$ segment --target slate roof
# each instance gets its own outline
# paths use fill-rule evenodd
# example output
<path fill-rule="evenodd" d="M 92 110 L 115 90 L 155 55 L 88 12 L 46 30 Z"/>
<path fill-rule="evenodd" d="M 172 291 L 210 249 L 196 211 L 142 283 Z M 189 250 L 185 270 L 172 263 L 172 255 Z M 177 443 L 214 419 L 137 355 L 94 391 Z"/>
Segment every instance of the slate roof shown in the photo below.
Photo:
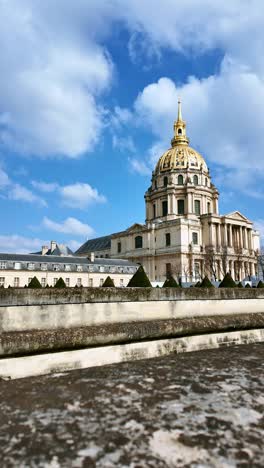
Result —
<path fill-rule="evenodd" d="M 0 253 L 0 262 L 6 262 L 6 270 L 10 269 L 14 269 L 14 263 L 16 262 L 21 264 L 19 270 L 29 270 L 27 271 L 41 270 L 41 265 L 46 264 L 48 271 L 77 271 L 77 267 L 78 265 L 82 266 L 82 271 L 87 271 L 100 272 L 100 267 L 104 267 L 105 272 L 110 271 L 111 267 L 116 267 L 116 272 L 131 273 L 129 270 L 132 266 L 135 270 L 139 265 L 128 260 L 120 259 L 96 258 L 93 263 L 87 257 L 67 256 L 63 256 L 27 254 Z M 33 263 L 34 267 L 32 270 L 28 267 L 28 263 Z M 65 265 L 71 266 L 68 270 L 65 270 Z M 55 270 L 54 265 L 55 265 L 59 268 Z"/>
<path fill-rule="evenodd" d="M 48 250 L 45 255 L 60 256 L 73 256 L 74 254 L 72 250 L 67 246 L 63 244 L 57 244 L 55 249 L 52 252 L 51 249 Z M 42 251 L 39 251 L 32 254 L 41 255 L 42 253 Z"/>
<path fill-rule="evenodd" d="M 91 239 L 85 242 L 75 253 L 75 255 L 82 254 L 103 250 L 110 250 L 111 246 L 111 239 L 112 235 L 108 235 L 108 236 L 99 237 L 94 239 Z"/>

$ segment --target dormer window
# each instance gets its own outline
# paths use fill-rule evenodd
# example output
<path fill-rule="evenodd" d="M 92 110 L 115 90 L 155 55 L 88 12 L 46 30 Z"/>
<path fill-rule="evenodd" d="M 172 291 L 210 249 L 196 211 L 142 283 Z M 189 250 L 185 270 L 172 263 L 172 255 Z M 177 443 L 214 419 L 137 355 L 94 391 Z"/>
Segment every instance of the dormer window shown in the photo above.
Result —
<path fill-rule="evenodd" d="M 28 263 L 28 269 L 30 270 L 34 270 L 35 267 L 34 263 Z"/>

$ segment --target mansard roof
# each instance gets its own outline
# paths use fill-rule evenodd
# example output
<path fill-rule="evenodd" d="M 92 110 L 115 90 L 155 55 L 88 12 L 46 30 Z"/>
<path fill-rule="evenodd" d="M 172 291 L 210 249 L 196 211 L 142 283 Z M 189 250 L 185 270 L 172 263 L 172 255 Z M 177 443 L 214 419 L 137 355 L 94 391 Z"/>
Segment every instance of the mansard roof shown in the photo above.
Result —
<path fill-rule="evenodd" d="M 100 237 L 93 239 L 87 240 L 75 253 L 75 255 L 84 254 L 97 251 L 104 250 L 110 250 L 111 246 L 111 235 Z"/>

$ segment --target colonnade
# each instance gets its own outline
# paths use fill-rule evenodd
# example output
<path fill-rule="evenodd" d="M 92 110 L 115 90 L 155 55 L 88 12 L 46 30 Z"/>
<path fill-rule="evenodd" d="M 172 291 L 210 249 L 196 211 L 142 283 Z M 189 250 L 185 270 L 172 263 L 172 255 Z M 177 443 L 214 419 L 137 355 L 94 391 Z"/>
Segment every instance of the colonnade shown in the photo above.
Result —
<path fill-rule="evenodd" d="M 209 223 L 209 244 L 214 246 L 221 247 L 221 246 L 228 247 L 236 249 L 241 249 L 252 250 L 253 248 L 252 229 L 242 226 L 235 225 L 224 223 L 226 224 L 215 223 L 211 222 L 213 223 Z"/>

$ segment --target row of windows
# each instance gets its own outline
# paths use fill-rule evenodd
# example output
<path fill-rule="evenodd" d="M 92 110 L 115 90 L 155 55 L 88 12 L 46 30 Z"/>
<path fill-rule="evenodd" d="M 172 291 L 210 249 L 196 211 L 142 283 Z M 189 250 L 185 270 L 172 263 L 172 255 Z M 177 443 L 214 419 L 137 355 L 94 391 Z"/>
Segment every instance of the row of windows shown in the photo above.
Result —
<path fill-rule="evenodd" d="M 70 278 L 65 278 L 64 282 L 65 280 L 66 287 L 72 287 L 76 286 L 78 287 L 82 287 L 82 278 L 77 278 L 76 284 L 74 281 L 74 285 L 70 280 Z M 20 287 L 20 279 L 19 277 L 15 277 L 13 281 L 13 287 Z M 47 279 L 45 278 L 41 278 L 40 283 L 43 288 L 47 286 Z M 5 277 L 0 277 L 0 287 L 5 287 Z M 55 277 L 52 282 L 52 286 L 56 286 L 55 285 L 59 279 Z M 89 287 L 93 287 L 93 278 L 89 278 Z M 119 286 L 122 287 L 124 286 L 124 281 L 125 280 L 121 279 L 120 280 Z M 102 286 L 104 282 L 104 278 L 100 278 L 100 286 Z M 31 281 L 32 279 L 30 276 L 28 279 L 28 285 Z"/>
<path fill-rule="evenodd" d="M 138 249 L 143 248 L 143 237 L 141 236 L 136 236 L 135 239 L 135 249 Z M 166 233 L 165 236 L 165 244 L 166 246 L 170 246 L 171 244 L 171 235 L 170 233 Z M 198 243 L 198 234 L 194 232 L 193 234 L 192 232 L 192 240 L 193 244 L 197 245 Z M 119 251 L 119 244 L 121 250 L 121 242 L 119 242 L 118 245 L 118 253 Z"/>
<path fill-rule="evenodd" d="M 180 216 L 185 214 L 185 201 L 183 200 L 177 200 L 177 212 Z M 200 215 L 201 213 L 201 204 L 200 200 L 195 200 L 194 203 L 194 211 L 196 215 Z M 167 216 L 168 214 L 168 204 L 167 200 L 163 200 L 165 201 L 162 201 L 162 216 Z M 211 205 L 209 201 L 207 204 L 207 209 L 208 215 L 211 211 Z M 156 206 L 154 203 L 153 208 L 153 218 L 156 218 Z"/>
<path fill-rule="evenodd" d="M 109 266 L 103 267 L 105 266 L 99 266 L 99 271 L 102 272 L 119 273 L 134 273 L 134 270 L 135 271 L 133 267 L 126 267 L 128 268 L 113 266 L 114 267 Z M 72 266 L 70 265 L 65 265 L 54 264 L 52 267 L 53 271 L 72 271 Z M 15 262 L 13 266 L 15 270 L 21 269 L 22 265 L 23 264 Z M 38 269 L 35 264 L 28 264 L 27 267 L 29 270 L 33 270 Z M 7 268 L 7 262 L 0 262 L 0 269 L 3 269 L 2 270 Z M 47 264 L 40 264 L 40 269 L 43 271 L 47 271 Z M 76 271 L 78 272 L 82 272 L 84 268 L 80 265 L 76 265 Z M 94 272 L 94 267 L 95 266 L 91 265 L 87 268 L 89 272 Z"/>
<path fill-rule="evenodd" d="M 177 179 L 177 185 L 183 185 L 184 183 L 184 179 L 183 175 L 180 174 Z M 199 183 L 199 179 L 197 175 L 194 175 L 192 180 L 194 185 L 198 185 Z M 168 183 L 168 178 L 166 175 L 163 179 L 163 186 L 166 187 L 167 187 Z M 208 186 L 208 180 L 209 179 L 205 178 L 205 186 Z M 155 181 L 155 187 L 157 190 L 157 181 Z"/>

